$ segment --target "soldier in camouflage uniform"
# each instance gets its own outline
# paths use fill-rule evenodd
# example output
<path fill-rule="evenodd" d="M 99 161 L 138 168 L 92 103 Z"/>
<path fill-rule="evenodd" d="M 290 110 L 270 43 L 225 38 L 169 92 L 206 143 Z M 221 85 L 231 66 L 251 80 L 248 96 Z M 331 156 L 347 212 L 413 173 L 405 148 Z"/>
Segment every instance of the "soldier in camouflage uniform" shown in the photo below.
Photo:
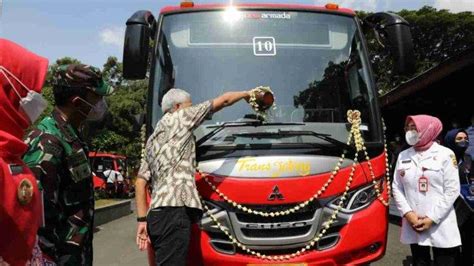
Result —
<path fill-rule="evenodd" d="M 39 240 L 39 245 L 44 255 L 59 265 L 92 265 L 92 247 L 94 204 L 93 182 L 88 157 L 88 150 L 78 130 L 85 120 L 98 120 L 102 118 L 107 108 L 103 96 L 109 95 L 113 90 L 105 83 L 99 70 L 90 66 L 75 64 L 60 67 L 54 76 L 53 89 L 56 105 L 51 115 L 43 119 L 37 127 L 25 138 L 29 148 L 23 159 L 32 170 L 42 186 L 44 202 L 45 224 L 38 230 Z"/>

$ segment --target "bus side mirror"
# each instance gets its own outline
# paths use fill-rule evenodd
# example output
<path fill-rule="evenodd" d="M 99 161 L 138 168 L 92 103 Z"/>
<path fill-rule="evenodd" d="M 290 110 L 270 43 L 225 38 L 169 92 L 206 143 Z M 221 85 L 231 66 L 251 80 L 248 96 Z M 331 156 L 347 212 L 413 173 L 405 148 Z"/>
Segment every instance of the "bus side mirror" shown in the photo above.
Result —
<path fill-rule="evenodd" d="M 382 44 L 390 50 L 394 60 L 394 71 L 399 74 L 406 75 L 414 73 L 415 69 L 415 61 L 412 36 L 409 23 L 404 18 L 392 13 L 380 12 L 369 16 L 365 19 L 364 24 L 368 25 L 375 30 L 376 37 Z"/>
<path fill-rule="evenodd" d="M 127 20 L 124 44 L 123 63 L 123 75 L 125 79 L 130 79 L 134 80 L 138 79 L 142 79 L 146 77 L 148 62 L 150 37 L 153 37 L 156 29 L 156 20 L 150 11 L 141 10 L 136 12 Z"/>

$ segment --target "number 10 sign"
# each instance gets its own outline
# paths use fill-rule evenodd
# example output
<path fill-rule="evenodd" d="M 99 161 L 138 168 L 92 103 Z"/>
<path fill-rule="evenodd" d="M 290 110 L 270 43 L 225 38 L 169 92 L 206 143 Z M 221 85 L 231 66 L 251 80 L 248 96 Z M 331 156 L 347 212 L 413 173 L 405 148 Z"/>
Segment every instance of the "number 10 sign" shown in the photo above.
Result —
<path fill-rule="evenodd" d="M 276 54 L 276 50 L 275 41 L 274 37 L 253 37 L 253 47 L 254 55 L 257 56 L 275 56 Z"/>

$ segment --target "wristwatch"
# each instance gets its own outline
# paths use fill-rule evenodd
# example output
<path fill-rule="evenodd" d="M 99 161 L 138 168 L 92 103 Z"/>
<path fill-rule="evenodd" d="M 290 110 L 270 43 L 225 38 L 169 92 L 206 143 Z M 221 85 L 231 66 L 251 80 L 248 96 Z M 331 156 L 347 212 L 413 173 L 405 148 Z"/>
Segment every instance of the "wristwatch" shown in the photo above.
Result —
<path fill-rule="evenodd" d="M 142 216 L 144 217 L 137 217 L 137 222 L 146 222 L 147 220 L 146 221 L 146 216 Z"/>

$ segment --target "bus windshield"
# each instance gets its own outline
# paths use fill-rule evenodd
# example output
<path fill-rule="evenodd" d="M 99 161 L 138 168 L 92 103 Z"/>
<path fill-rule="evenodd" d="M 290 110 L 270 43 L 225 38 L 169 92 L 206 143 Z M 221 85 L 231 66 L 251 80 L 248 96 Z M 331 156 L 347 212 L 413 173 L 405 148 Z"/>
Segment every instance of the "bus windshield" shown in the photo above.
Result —
<path fill-rule="evenodd" d="M 155 62 L 152 74 L 153 88 L 151 124 L 155 125 L 163 114 L 159 105 L 164 94 L 171 88 L 181 88 L 190 93 L 194 104 L 214 98 L 228 91 L 247 90 L 259 86 L 270 86 L 275 95 L 276 105 L 267 115 L 266 122 L 300 123 L 296 129 L 324 134 L 341 142 L 346 142 L 350 128 L 347 124 L 346 113 L 350 108 L 360 110 L 362 114 L 362 132 L 367 142 L 381 142 L 381 127 L 376 108 L 376 97 L 368 61 L 356 19 L 352 17 L 333 14 L 294 11 L 232 10 L 223 10 L 167 15 L 163 17 L 158 37 Z M 230 127 L 220 131 L 219 135 L 206 141 L 205 145 L 268 143 L 316 142 L 324 145 L 327 141 L 310 135 L 278 137 L 272 133 L 279 128 L 295 129 L 295 125 L 276 127 Z M 232 106 L 219 111 L 196 130 L 195 134 L 198 140 L 212 130 L 217 125 L 232 121 L 245 121 L 255 117 L 254 112 L 244 100 Z M 243 130 L 247 133 L 267 132 L 266 137 L 246 135 L 235 135 Z"/>

